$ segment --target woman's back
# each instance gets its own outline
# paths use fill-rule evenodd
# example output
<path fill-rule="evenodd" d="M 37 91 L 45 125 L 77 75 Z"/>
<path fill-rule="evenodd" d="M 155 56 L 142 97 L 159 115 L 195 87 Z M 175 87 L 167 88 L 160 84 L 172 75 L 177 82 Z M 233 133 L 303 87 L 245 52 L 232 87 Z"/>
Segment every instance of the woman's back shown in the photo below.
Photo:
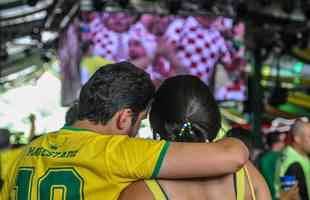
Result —
<path fill-rule="evenodd" d="M 212 178 L 204 179 L 182 180 L 175 181 L 169 180 L 160 180 L 158 181 L 161 186 L 166 193 L 169 199 L 188 200 L 193 199 L 216 200 L 235 200 L 236 194 L 233 187 L 234 181 L 233 175 L 228 175 L 227 176 Z"/>
<path fill-rule="evenodd" d="M 237 191 L 240 192 L 236 187 L 243 187 L 244 191 L 244 196 L 240 198 L 240 193 L 238 194 L 240 199 L 247 200 L 271 200 L 270 194 L 264 180 L 251 163 L 248 163 L 245 167 L 249 172 L 249 176 L 252 178 L 253 190 L 252 192 L 248 177 L 244 176 L 244 184 L 240 185 L 237 185 L 235 175 L 228 175 L 221 177 L 217 177 L 205 179 L 170 180 L 162 180 L 140 181 L 132 184 L 124 190 L 118 200 L 127 200 L 131 199 L 140 200 L 149 200 L 153 199 L 158 200 L 173 199 L 182 200 L 193 200 L 197 199 L 202 200 L 237 200 Z M 149 186 L 152 181 L 153 187 Z M 154 183 L 159 189 L 156 190 Z"/>
<path fill-rule="evenodd" d="M 230 174 L 229 176 L 205 180 L 207 179 L 195 180 L 176 180 L 178 181 L 170 180 L 151 180 L 153 183 L 159 185 L 160 191 L 153 189 L 144 181 L 140 181 L 132 184 L 123 191 L 120 196 L 118 200 L 127 200 L 131 199 L 140 200 L 164 200 L 168 199 L 175 200 L 173 199 L 182 200 L 191 200 L 195 199 L 204 200 L 235 200 L 235 194 L 231 187 L 230 182 L 233 183 L 233 178 Z"/>

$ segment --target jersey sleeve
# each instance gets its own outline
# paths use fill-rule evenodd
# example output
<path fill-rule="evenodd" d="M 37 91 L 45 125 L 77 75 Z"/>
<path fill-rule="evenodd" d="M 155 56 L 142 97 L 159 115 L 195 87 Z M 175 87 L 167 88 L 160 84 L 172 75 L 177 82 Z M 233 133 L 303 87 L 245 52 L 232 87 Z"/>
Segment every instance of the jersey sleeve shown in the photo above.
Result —
<path fill-rule="evenodd" d="M 157 176 L 159 172 L 166 153 L 168 149 L 170 143 L 166 141 L 160 141 L 141 139 L 137 139 L 125 137 L 124 139 L 120 140 L 111 141 L 107 149 L 113 150 L 107 155 L 108 158 L 107 167 L 111 173 L 119 177 L 138 180 L 139 179 L 146 179 L 158 177 Z"/>

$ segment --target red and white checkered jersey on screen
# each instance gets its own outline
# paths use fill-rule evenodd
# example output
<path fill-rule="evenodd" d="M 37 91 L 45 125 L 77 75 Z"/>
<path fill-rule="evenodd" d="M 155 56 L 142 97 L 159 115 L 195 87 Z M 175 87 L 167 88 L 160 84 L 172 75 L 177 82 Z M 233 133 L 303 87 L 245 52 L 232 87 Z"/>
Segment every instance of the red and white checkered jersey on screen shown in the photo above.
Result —
<path fill-rule="evenodd" d="M 119 61 L 126 60 L 128 57 L 128 46 L 129 32 L 127 31 L 122 33 L 118 33 L 111 30 L 106 27 L 102 21 L 100 17 L 96 17 L 91 21 L 90 25 L 90 29 L 92 41 L 94 42 L 94 50 L 93 54 L 96 55 L 101 56 L 108 60 L 115 61 Z"/>
<path fill-rule="evenodd" d="M 225 64 L 230 64 L 232 61 L 232 57 L 228 47 L 223 37 L 218 30 L 212 27 L 207 28 L 202 26 L 194 17 L 189 17 L 186 19 L 178 19 L 173 22 L 167 29 L 166 36 L 170 42 L 176 45 L 178 49 L 177 55 L 181 63 L 184 67 L 189 68 L 189 70 L 192 74 L 197 76 L 207 83 L 209 78 L 213 71 L 215 65 L 220 61 Z"/>

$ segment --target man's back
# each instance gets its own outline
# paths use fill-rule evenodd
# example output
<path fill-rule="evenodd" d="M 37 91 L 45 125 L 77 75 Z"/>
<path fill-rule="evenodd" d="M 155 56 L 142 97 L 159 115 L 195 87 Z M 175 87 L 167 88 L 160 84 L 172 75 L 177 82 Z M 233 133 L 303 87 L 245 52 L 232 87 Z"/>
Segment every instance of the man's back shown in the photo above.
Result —
<path fill-rule="evenodd" d="M 5 183 L 4 190 L 2 191 L 3 199 L 9 199 L 8 194 L 11 198 L 24 199 L 62 199 L 73 200 L 84 199 L 99 199 L 103 197 L 110 199 L 117 199 L 119 193 L 131 182 L 144 176 L 150 178 L 153 174 L 159 154 L 154 152 L 160 152 L 157 148 L 161 149 L 165 142 L 144 141 L 136 139 L 129 139 L 128 136 L 118 136 L 102 135 L 81 129 L 74 129 L 64 128 L 56 133 L 50 133 L 39 138 L 29 145 L 22 154 L 21 158 L 17 160 L 7 177 L 16 177 L 16 182 L 12 179 Z M 131 169 L 141 168 L 134 173 Z M 150 151 L 146 152 L 148 144 Z M 121 150 L 126 148 L 126 152 Z M 144 151 L 139 151 L 141 147 Z M 145 161 L 146 156 L 149 160 Z M 134 157 L 129 159 L 130 155 Z"/>

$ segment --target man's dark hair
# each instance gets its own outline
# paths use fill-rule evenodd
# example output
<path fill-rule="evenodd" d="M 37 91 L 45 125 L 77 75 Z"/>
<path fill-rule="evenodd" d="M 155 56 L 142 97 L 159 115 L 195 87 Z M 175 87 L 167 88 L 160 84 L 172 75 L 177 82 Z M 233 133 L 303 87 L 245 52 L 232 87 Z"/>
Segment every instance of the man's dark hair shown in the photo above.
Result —
<path fill-rule="evenodd" d="M 207 85 L 198 78 L 191 75 L 181 75 L 166 79 L 156 92 L 150 113 L 150 122 L 154 133 L 159 134 L 162 139 L 185 142 L 206 142 L 207 138 L 211 142 L 216 136 L 221 126 L 221 118 L 219 109 L 213 96 Z M 182 129 L 186 123 L 190 123 L 191 128 Z"/>
<path fill-rule="evenodd" d="M 270 149 L 272 146 L 272 145 L 280 141 L 280 132 L 276 131 L 272 132 L 270 132 L 266 137 L 266 143 Z"/>
<path fill-rule="evenodd" d="M 78 116 L 79 112 L 78 111 L 78 107 L 79 107 L 77 102 L 74 102 L 72 106 L 70 107 L 66 113 L 65 120 L 65 124 L 67 125 L 71 125 L 77 121 L 78 120 Z"/>
<path fill-rule="evenodd" d="M 95 73 L 82 88 L 79 99 L 79 119 L 81 120 L 86 119 L 97 124 L 100 123 L 104 125 L 114 116 L 114 114 L 122 109 L 128 108 L 132 110 L 133 114 L 133 123 L 134 123 L 138 114 L 146 109 L 155 92 L 155 87 L 147 73 L 128 62 L 119 62 L 121 63 L 109 64 L 104 66 L 97 70 Z"/>

